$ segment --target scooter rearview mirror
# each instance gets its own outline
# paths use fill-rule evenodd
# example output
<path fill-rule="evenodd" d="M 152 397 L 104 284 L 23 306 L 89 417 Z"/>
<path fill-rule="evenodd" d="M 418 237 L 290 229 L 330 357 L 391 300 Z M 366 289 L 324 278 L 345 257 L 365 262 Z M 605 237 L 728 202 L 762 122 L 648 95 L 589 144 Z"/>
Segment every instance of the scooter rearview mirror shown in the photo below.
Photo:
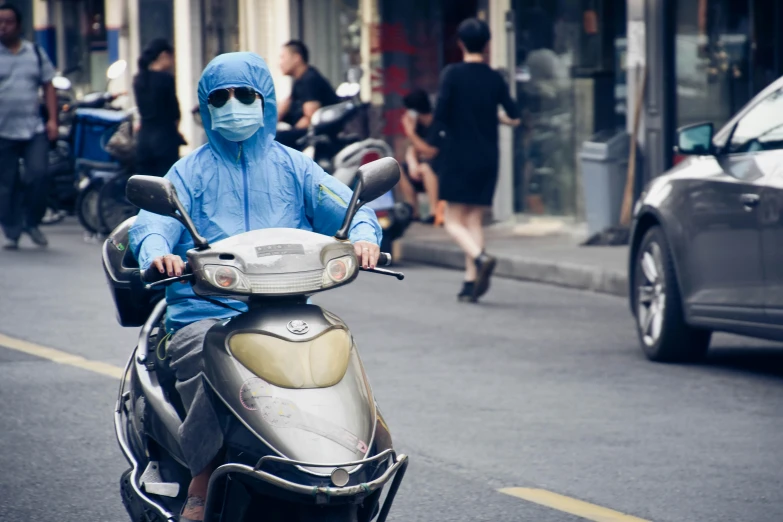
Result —
<path fill-rule="evenodd" d="M 114 80 L 120 77 L 125 73 L 127 66 L 127 62 L 124 60 L 118 60 L 110 65 L 107 71 L 106 76 L 108 80 Z"/>
<path fill-rule="evenodd" d="M 394 158 L 386 157 L 369 163 L 360 167 L 358 173 L 361 189 L 360 197 L 363 204 L 376 199 L 394 188 L 400 180 L 400 167 L 398 163 Z"/>
<path fill-rule="evenodd" d="M 359 94 L 361 86 L 357 83 L 344 82 L 337 87 L 336 93 L 338 97 L 343 98 L 351 98 Z"/>
<path fill-rule="evenodd" d="M 209 246 L 207 240 L 199 234 L 187 212 L 177 196 L 176 190 L 169 180 L 154 176 L 135 175 L 129 178 L 126 188 L 126 196 L 131 203 L 143 210 L 156 214 L 174 218 L 184 225 L 193 238 L 195 247 L 201 251 Z"/>
<path fill-rule="evenodd" d="M 63 76 L 55 76 L 52 80 L 52 84 L 56 90 L 68 90 L 72 87 L 71 81 L 67 78 Z"/>
<path fill-rule="evenodd" d="M 394 158 L 386 157 L 369 163 L 360 167 L 356 176 L 357 180 L 352 197 L 348 207 L 343 225 L 334 237 L 340 240 L 346 240 L 354 216 L 361 206 L 381 196 L 394 188 L 400 179 L 400 166 Z"/>

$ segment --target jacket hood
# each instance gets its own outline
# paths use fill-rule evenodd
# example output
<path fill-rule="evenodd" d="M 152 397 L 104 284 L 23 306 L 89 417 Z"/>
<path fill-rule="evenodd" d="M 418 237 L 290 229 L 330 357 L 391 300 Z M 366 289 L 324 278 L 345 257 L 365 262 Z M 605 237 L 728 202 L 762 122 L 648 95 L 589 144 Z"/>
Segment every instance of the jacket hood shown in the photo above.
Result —
<path fill-rule="evenodd" d="M 217 89 L 235 87 L 251 87 L 263 96 L 264 124 L 253 136 L 242 142 L 243 150 L 249 156 L 260 155 L 264 153 L 275 137 L 277 121 L 277 105 L 274 85 L 270 71 L 265 61 L 258 54 L 247 52 L 236 52 L 219 55 L 210 62 L 203 71 L 198 86 L 198 94 L 200 113 L 209 144 L 219 157 L 234 164 L 238 157 L 239 143 L 229 141 L 211 129 L 212 123 L 207 101 L 209 94 Z"/>

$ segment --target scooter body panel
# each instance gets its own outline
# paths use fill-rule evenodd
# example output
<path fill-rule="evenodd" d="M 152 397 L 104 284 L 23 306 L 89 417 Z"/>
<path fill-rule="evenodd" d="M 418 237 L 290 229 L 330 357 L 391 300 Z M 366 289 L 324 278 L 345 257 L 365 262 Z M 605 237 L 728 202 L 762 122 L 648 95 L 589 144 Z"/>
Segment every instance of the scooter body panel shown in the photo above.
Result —
<path fill-rule="evenodd" d="M 178 431 L 182 421 L 175 408 L 168 399 L 155 371 L 147 368 L 148 357 L 156 357 L 154 347 L 149 347 L 149 333 L 161 321 L 166 305 L 161 303 L 155 310 L 142 329 L 138 345 L 131 357 L 128 380 L 130 395 L 130 410 L 129 419 L 138 441 L 146 448 L 145 436 L 150 437 L 176 460 L 184 465 L 185 461 L 181 449 Z M 137 459 L 144 459 L 148 455 L 137 455 Z"/>
<path fill-rule="evenodd" d="M 377 420 L 373 396 L 354 342 L 350 340 L 350 352 L 343 377 L 336 384 L 326 387 L 297 388 L 274 385 L 252 371 L 235 358 L 230 347 L 231 337 L 238 334 L 250 334 L 280 339 L 290 343 L 307 343 L 334 329 L 348 330 L 346 325 L 334 315 L 314 305 L 296 304 L 253 310 L 240 316 L 218 323 L 208 331 L 204 347 L 205 377 L 215 393 L 237 418 L 267 446 L 271 453 L 293 460 L 315 463 L 349 462 L 362 459 L 367 455 L 371 446 Z M 307 324 L 307 332 L 303 334 L 292 333 L 285 325 Z M 312 469 L 314 473 L 322 474 L 332 470 Z M 269 359 L 268 364 L 273 367 L 277 362 Z"/>

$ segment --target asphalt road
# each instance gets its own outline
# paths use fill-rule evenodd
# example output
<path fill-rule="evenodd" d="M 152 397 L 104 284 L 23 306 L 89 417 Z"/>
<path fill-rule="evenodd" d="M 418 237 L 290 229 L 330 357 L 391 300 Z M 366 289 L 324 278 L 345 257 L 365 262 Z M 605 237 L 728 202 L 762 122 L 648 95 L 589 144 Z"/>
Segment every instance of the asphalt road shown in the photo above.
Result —
<path fill-rule="evenodd" d="M 398 522 L 473 521 L 573 522 L 580 518 L 497 491 L 504 487 L 538 488 L 655 522 L 783 521 L 783 346 L 735 337 L 717 336 L 708 361 L 691 367 L 647 363 L 638 347 L 626 304 L 622 299 L 497 279 L 483 305 L 457 304 L 458 272 L 409 265 L 405 282 L 364 274 L 354 285 L 318 296 L 317 302 L 342 316 L 353 329 L 377 398 L 400 450 L 410 454 L 412 462 L 390 519 Z M 118 383 L 116 378 L 0 347 L 0 519 L 4 522 L 51 521 L 127 521 L 118 493 L 119 476 L 127 467 L 113 437 L 112 414 Z M 99 245 L 85 243 L 77 226 L 70 224 L 50 229 L 52 245 L 46 252 L 28 247 L 16 253 L 0 252 L 0 334 L 122 367 L 135 343 L 137 331 L 118 327 L 101 268 Z"/>

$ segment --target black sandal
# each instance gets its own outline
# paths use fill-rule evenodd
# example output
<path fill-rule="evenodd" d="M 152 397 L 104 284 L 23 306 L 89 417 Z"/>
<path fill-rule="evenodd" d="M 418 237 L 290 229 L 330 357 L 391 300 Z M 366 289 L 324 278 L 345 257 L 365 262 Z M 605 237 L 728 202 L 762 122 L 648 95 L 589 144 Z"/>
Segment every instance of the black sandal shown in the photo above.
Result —
<path fill-rule="evenodd" d="M 463 287 L 461 291 L 457 297 L 459 302 L 475 302 L 474 293 L 474 287 L 475 283 L 471 281 L 469 282 L 467 281 L 463 283 Z"/>

